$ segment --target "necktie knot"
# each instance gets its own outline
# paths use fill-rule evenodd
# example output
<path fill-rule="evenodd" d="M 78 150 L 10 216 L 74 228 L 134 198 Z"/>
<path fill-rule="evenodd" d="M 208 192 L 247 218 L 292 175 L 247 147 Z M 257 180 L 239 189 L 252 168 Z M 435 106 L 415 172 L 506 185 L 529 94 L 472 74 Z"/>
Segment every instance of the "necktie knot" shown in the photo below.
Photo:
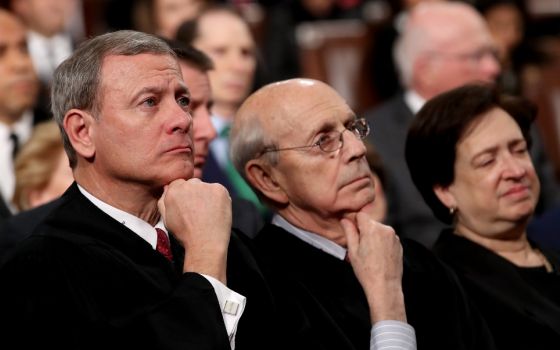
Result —
<path fill-rule="evenodd" d="M 222 129 L 219 134 L 219 137 L 222 138 L 229 138 L 230 133 L 231 129 L 231 127 L 232 126 L 228 125 Z"/>
<path fill-rule="evenodd" d="M 161 229 L 160 228 L 156 228 L 157 236 L 157 241 L 156 250 L 160 253 L 166 258 L 171 262 L 173 258 L 171 250 L 169 238 L 165 232 Z"/>
<path fill-rule="evenodd" d="M 9 137 L 10 137 L 10 141 L 12 142 L 12 156 L 15 160 L 15 158 L 19 150 L 19 138 L 17 134 L 13 132 L 12 132 Z"/>

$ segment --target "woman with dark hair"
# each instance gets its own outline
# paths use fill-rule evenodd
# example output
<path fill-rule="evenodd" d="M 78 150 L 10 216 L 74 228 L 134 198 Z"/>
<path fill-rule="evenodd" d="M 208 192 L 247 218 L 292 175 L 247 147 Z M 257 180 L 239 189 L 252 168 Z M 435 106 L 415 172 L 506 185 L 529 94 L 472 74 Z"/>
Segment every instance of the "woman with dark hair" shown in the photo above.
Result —
<path fill-rule="evenodd" d="M 552 344 L 560 345 L 560 298 L 559 255 L 541 249 L 527 239 L 526 229 L 539 197 L 540 185 L 528 152 L 530 144 L 529 129 L 537 111 L 525 100 L 499 95 L 493 86 L 485 85 L 468 85 L 437 96 L 428 102 L 417 115 L 409 130 L 406 146 L 406 158 L 412 179 L 436 217 L 453 227 L 443 231 L 434 248 L 437 255 L 454 269 L 486 319 L 499 349 L 549 349 Z"/>

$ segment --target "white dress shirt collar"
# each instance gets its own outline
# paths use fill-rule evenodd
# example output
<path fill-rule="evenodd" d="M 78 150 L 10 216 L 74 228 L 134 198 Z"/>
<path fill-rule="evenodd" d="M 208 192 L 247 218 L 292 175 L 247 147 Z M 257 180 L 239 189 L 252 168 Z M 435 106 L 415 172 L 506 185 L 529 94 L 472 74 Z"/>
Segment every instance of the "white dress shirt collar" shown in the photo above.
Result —
<path fill-rule="evenodd" d="M 410 108 L 414 115 L 421 109 L 426 102 L 427 101 L 423 98 L 416 92 L 412 90 L 407 90 L 404 95 L 404 99 L 406 104 Z"/>
<path fill-rule="evenodd" d="M 159 228 L 168 234 L 161 218 L 158 223 L 154 227 L 145 221 L 131 214 L 105 203 L 88 192 L 82 187 L 78 185 L 80 192 L 97 207 L 108 215 L 128 228 L 146 241 L 155 249 L 157 244 L 157 234 L 155 228 Z"/>
<path fill-rule="evenodd" d="M 211 119 L 212 123 L 218 135 L 210 144 L 210 148 L 214 157 L 220 168 L 225 170 L 227 168 L 229 161 L 229 139 L 224 137 L 219 137 L 225 128 L 231 125 L 231 121 L 218 115 L 212 114 Z"/>
<path fill-rule="evenodd" d="M 277 214 L 275 214 L 272 219 L 272 224 L 282 228 L 291 234 L 320 250 L 341 260 L 345 259 L 347 250 L 336 243 L 322 236 L 299 228 L 293 225 L 281 216 Z"/>

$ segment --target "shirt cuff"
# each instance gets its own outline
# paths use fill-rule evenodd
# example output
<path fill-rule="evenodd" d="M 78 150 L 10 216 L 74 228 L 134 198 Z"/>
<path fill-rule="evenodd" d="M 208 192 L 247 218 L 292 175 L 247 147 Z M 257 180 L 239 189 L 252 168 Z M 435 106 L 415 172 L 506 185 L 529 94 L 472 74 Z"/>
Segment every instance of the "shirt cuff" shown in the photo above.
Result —
<path fill-rule="evenodd" d="M 237 326 L 245 307 L 246 299 L 243 295 L 237 293 L 229 288 L 221 282 L 213 277 L 204 274 L 200 274 L 211 283 L 216 294 L 220 307 L 230 342 L 231 348 L 235 350 L 235 337 Z"/>
<path fill-rule="evenodd" d="M 386 349 L 397 350 L 416 350 L 417 348 L 414 328 L 408 324 L 403 322 L 392 320 L 383 320 L 375 323 L 372 328 L 370 342 L 370 350 L 382 350 Z"/>

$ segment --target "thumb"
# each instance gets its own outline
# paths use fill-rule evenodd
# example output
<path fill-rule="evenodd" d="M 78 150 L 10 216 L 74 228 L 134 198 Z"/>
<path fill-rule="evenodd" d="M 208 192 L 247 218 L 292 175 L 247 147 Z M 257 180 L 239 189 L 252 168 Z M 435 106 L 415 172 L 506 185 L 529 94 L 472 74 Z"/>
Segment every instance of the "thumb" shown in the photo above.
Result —
<path fill-rule="evenodd" d="M 349 252 L 355 252 L 359 244 L 359 234 L 355 225 L 351 220 L 345 218 L 340 221 L 346 237 L 347 243 L 347 247 Z"/>

